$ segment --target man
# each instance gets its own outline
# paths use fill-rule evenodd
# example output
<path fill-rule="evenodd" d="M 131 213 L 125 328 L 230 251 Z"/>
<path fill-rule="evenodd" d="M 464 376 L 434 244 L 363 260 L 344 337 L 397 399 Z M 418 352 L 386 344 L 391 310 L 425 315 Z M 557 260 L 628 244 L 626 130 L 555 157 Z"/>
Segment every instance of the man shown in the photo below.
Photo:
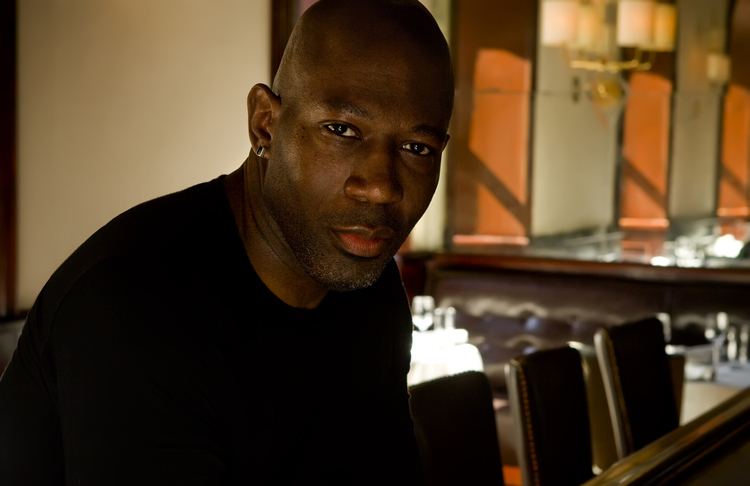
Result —
<path fill-rule="evenodd" d="M 0 384 L 0 479 L 5 484 L 141 485 L 146 484 L 402 484 L 418 480 L 419 468 L 406 391 L 411 325 L 407 301 L 392 257 L 428 205 L 437 184 L 441 153 L 446 144 L 453 89 L 448 47 L 429 13 L 415 0 L 322 0 L 307 11 L 293 32 L 272 88 L 258 84 L 248 94 L 249 130 L 252 152 L 242 166 L 232 174 L 135 207 L 113 220 L 82 245 L 49 280 L 31 310 L 18 349 Z"/>

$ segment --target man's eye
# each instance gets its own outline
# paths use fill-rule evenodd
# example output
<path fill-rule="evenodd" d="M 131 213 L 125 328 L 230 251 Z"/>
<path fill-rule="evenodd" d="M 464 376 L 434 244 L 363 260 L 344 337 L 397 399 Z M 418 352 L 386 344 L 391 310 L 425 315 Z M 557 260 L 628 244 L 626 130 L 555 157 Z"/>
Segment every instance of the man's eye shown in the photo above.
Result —
<path fill-rule="evenodd" d="M 428 146 L 424 144 L 411 142 L 403 145 L 402 148 L 407 151 L 413 154 L 421 156 L 427 156 L 432 154 L 432 149 Z"/>
<path fill-rule="evenodd" d="M 327 124 L 324 127 L 336 135 L 343 137 L 352 138 L 357 136 L 356 132 L 350 127 L 347 125 L 339 123 L 333 123 Z"/>

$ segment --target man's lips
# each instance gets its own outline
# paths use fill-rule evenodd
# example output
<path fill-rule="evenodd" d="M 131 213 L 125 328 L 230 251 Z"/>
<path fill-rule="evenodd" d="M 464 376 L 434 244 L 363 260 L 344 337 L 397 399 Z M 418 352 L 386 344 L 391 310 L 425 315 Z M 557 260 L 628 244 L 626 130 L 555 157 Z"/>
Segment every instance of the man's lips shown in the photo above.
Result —
<path fill-rule="evenodd" d="M 345 227 L 336 227 L 332 230 L 340 245 L 344 251 L 356 256 L 366 258 L 373 258 L 381 255 L 386 248 L 390 239 L 394 237 L 394 231 L 386 227 L 349 226 Z"/>

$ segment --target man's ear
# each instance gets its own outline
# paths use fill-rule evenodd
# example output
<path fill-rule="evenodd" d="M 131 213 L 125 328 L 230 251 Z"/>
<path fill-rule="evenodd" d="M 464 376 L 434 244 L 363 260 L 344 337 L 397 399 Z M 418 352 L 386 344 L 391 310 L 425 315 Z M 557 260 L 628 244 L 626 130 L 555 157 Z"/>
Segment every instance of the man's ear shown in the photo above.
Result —
<path fill-rule="evenodd" d="M 256 84 L 251 89 L 247 97 L 248 115 L 249 135 L 252 146 L 256 152 L 262 147 L 264 153 L 268 153 L 271 148 L 271 143 L 273 139 L 274 124 L 277 118 L 280 108 L 280 98 L 274 94 L 270 88 L 263 84 Z"/>

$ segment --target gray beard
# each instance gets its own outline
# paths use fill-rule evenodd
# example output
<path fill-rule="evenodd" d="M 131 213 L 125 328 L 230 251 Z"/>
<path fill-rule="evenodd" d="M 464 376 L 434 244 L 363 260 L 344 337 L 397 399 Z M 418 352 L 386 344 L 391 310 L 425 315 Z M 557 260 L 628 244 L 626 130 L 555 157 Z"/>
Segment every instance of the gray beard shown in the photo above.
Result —
<path fill-rule="evenodd" d="M 374 284 L 379 278 L 391 258 L 386 258 L 370 262 L 363 268 L 355 269 L 356 263 L 352 262 L 351 266 L 345 268 L 332 262 L 326 262 L 325 256 L 314 250 L 312 245 L 303 238 L 299 239 L 286 239 L 297 260 L 312 279 L 331 290 L 343 292 L 366 288 Z"/>

